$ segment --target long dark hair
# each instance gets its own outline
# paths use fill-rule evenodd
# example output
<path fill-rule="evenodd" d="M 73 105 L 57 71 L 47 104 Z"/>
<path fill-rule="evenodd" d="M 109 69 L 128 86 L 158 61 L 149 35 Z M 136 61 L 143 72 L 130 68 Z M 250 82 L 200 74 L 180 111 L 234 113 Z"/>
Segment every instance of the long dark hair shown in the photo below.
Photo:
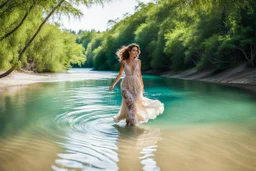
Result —
<path fill-rule="evenodd" d="M 133 47 L 137 47 L 138 51 L 138 56 L 140 53 L 140 48 L 138 44 L 133 43 L 131 44 L 127 45 L 129 46 L 124 46 L 116 52 L 116 54 L 119 58 L 119 61 L 125 60 L 129 58 L 129 53 L 132 49 Z"/>

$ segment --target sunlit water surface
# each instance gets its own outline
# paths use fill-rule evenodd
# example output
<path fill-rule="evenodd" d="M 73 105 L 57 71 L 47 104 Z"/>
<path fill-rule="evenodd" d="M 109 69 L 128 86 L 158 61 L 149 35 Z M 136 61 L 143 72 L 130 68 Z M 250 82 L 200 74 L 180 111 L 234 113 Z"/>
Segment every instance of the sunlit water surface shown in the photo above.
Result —
<path fill-rule="evenodd" d="M 166 171 L 173 170 L 184 171 L 188 170 L 205 171 L 249 171 L 256 170 L 256 95 L 237 88 L 194 81 L 187 81 L 150 76 L 144 76 L 145 90 L 145 96 L 153 99 L 157 99 L 164 103 L 165 107 L 164 113 L 148 123 L 135 127 L 126 127 L 124 121 L 116 124 L 110 118 L 118 113 L 121 102 L 119 83 L 112 92 L 108 91 L 109 86 L 115 78 L 116 72 L 99 72 L 86 69 L 74 69 L 66 73 L 52 75 L 45 83 L 33 84 L 26 86 L 12 87 L 0 94 L 0 171 L 44 171 L 53 170 L 58 171 L 101 170 L 135 170 L 161 170 Z"/>

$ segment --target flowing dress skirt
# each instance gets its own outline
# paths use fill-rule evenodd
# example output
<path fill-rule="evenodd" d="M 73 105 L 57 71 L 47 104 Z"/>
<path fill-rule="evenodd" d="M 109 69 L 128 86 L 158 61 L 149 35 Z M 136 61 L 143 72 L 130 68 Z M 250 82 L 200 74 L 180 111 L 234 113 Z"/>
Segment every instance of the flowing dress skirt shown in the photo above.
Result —
<path fill-rule="evenodd" d="M 158 100 L 154 100 L 144 97 L 142 93 L 142 88 L 139 79 L 139 77 L 135 76 L 125 76 L 121 83 L 122 101 L 121 107 L 119 111 L 118 115 L 113 117 L 115 122 L 119 122 L 119 121 L 124 119 L 129 120 L 130 124 L 135 125 L 137 125 L 141 123 L 148 122 L 149 119 L 155 119 L 158 115 L 163 113 L 164 109 L 164 105 Z"/>

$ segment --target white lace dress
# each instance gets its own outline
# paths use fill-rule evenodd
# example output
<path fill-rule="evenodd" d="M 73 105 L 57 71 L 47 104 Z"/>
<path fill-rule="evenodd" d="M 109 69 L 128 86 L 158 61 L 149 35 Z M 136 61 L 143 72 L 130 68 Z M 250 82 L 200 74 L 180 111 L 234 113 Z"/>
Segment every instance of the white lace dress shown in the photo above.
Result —
<path fill-rule="evenodd" d="M 158 115 L 163 113 L 164 109 L 164 105 L 158 100 L 154 100 L 144 97 L 142 92 L 142 88 L 137 72 L 138 74 L 139 67 L 138 63 L 139 59 L 135 59 L 136 61 L 136 65 L 134 70 L 133 72 L 129 65 L 125 62 L 124 67 L 125 76 L 121 82 L 122 102 L 118 115 L 113 117 L 115 122 L 119 122 L 119 121 L 124 119 L 129 120 L 130 124 L 133 125 L 137 125 L 141 123 L 147 122 L 149 119 L 153 119 L 157 117 Z"/>

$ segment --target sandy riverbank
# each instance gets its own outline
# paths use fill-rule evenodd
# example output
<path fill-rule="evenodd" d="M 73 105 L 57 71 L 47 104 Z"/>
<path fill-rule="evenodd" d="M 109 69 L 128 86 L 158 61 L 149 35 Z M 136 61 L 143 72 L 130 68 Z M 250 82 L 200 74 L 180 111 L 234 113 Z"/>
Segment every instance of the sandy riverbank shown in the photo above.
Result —
<path fill-rule="evenodd" d="M 210 82 L 225 84 L 237 84 L 252 85 L 256 85 L 256 69 L 248 68 L 247 68 L 245 64 L 243 64 L 232 68 L 230 68 L 224 71 L 216 73 L 216 71 L 214 70 L 208 70 L 198 71 L 194 69 L 192 69 L 180 72 L 171 72 L 160 74 L 163 76 L 170 78 L 177 78 L 189 80 L 196 80 Z"/>
<path fill-rule="evenodd" d="M 237 87 L 239 87 L 253 92 L 256 93 L 256 69 L 250 68 L 247 67 L 246 64 L 242 64 L 235 67 L 233 67 L 221 72 L 216 72 L 216 70 L 205 70 L 199 71 L 195 69 L 189 69 L 184 71 L 176 72 L 171 71 L 169 72 L 159 72 L 153 71 L 145 72 L 149 74 L 159 75 L 164 76 L 162 77 L 181 79 L 186 80 L 193 80 L 200 81 L 209 82 L 227 85 Z"/>
<path fill-rule="evenodd" d="M 48 74 L 42 74 L 30 73 L 14 71 L 9 75 L 8 76 L 1 79 L 0 80 L 0 91 L 3 91 L 10 87 L 16 86 L 20 86 L 34 83 L 45 82 L 48 80 L 49 76 Z M 2 73 L 4 72 L 0 72 L 0 74 Z"/>

